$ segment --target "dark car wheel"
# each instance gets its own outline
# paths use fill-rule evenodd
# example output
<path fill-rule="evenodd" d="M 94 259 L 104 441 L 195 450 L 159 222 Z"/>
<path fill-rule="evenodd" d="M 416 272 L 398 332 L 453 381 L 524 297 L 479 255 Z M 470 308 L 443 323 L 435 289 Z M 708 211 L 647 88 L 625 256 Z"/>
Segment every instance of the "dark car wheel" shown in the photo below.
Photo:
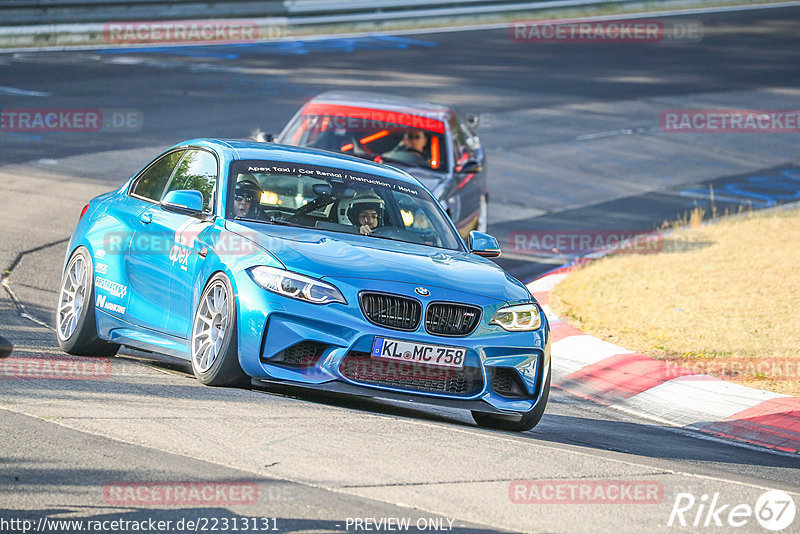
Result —
<path fill-rule="evenodd" d="M 238 359 L 236 304 L 230 282 L 224 274 L 218 273 L 210 279 L 200 298 L 194 315 L 191 342 L 191 363 L 194 374 L 201 383 L 211 386 L 222 386 L 243 385 L 247 383 L 247 377 L 241 368 Z"/>
<path fill-rule="evenodd" d="M 540 401 L 533 410 L 524 414 L 520 420 L 512 420 L 499 415 L 481 412 L 472 411 L 473 418 L 479 426 L 494 429 L 520 432 L 529 430 L 533 428 L 538 424 L 542 417 L 549 397 L 550 385 L 550 373 L 548 373 L 548 377 L 544 387 Z"/>
<path fill-rule="evenodd" d="M 73 254 L 68 263 L 63 275 L 56 314 L 56 327 L 58 342 L 62 350 L 69 354 L 85 356 L 112 356 L 118 352 L 120 345 L 107 342 L 98 337 L 95 312 L 95 295 L 92 260 L 87 248 L 79 247 Z"/>
<path fill-rule="evenodd" d="M 0 358 L 4 358 L 8 357 L 12 354 L 13 350 L 13 344 L 9 341 L 4 338 L 5 337 L 0 336 Z"/>

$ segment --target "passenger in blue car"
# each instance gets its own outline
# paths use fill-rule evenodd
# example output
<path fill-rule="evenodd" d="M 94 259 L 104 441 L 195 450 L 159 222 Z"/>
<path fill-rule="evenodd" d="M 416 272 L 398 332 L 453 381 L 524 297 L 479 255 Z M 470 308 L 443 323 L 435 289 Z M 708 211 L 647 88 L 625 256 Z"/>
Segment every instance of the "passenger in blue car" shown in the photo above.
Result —
<path fill-rule="evenodd" d="M 359 227 L 359 232 L 363 235 L 369 235 L 378 227 L 384 225 L 385 201 L 373 192 L 359 194 L 355 196 L 343 205 L 346 220 L 341 222 L 348 223 L 353 225 Z"/>

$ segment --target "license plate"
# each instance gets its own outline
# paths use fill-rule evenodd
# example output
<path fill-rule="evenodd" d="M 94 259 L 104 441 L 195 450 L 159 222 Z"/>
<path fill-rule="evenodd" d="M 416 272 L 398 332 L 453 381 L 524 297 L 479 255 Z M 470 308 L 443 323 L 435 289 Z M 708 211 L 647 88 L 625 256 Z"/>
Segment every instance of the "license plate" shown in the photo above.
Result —
<path fill-rule="evenodd" d="M 459 368 L 463 367 L 466 355 L 466 348 L 434 345 L 410 342 L 379 337 L 375 337 L 371 355 L 374 357 L 421 363 L 438 366 Z"/>

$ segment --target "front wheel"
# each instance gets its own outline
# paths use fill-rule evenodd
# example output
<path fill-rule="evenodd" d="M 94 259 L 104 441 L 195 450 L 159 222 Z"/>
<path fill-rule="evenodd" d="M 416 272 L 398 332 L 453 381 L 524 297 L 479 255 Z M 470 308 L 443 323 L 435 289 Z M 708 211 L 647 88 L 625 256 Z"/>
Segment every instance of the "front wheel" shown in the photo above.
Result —
<path fill-rule="evenodd" d="M 56 328 L 58 343 L 62 350 L 68 354 L 86 356 L 114 356 L 121 346 L 98 338 L 95 310 L 95 295 L 92 259 L 87 249 L 80 246 L 73 254 L 68 263 L 63 275 L 56 314 Z"/>
<path fill-rule="evenodd" d="M 520 420 L 512 420 L 500 415 L 482 412 L 472 411 L 473 418 L 479 426 L 494 429 L 520 432 L 530 430 L 538 424 L 542 417 L 549 397 L 550 385 L 550 374 L 548 371 L 548 377 L 543 390 L 541 398 L 539 402 L 534 409 L 524 414 Z"/>
<path fill-rule="evenodd" d="M 219 273 L 210 279 L 200 298 L 193 321 L 191 344 L 191 363 L 194 374 L 201 383 L 211 386 L 245 385 L 248 377 L 242 370 L 238 360 L 238 352 L 236 310 L 235 300 L 230 282 L 225 274 Z"/>

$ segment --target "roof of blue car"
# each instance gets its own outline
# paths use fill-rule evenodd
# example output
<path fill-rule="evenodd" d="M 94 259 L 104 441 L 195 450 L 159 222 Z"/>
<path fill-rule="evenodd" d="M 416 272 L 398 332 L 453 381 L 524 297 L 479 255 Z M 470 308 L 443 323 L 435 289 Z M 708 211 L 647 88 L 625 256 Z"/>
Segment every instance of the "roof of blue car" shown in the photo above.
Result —
<path fill-rule="evenodd" d="M 198 145 L 212 147 L 221 152 L 227 152 L 234 160 L 265 160 L 312 164 L 371 174 L 375 174 L 410 182 L 415 182 L 414 178 L 402 171 L 397 169 L 352 156 L 309 148 L 261 142 L 252 140 L 197 138 L 180 143 L 175 146 Z"/>

